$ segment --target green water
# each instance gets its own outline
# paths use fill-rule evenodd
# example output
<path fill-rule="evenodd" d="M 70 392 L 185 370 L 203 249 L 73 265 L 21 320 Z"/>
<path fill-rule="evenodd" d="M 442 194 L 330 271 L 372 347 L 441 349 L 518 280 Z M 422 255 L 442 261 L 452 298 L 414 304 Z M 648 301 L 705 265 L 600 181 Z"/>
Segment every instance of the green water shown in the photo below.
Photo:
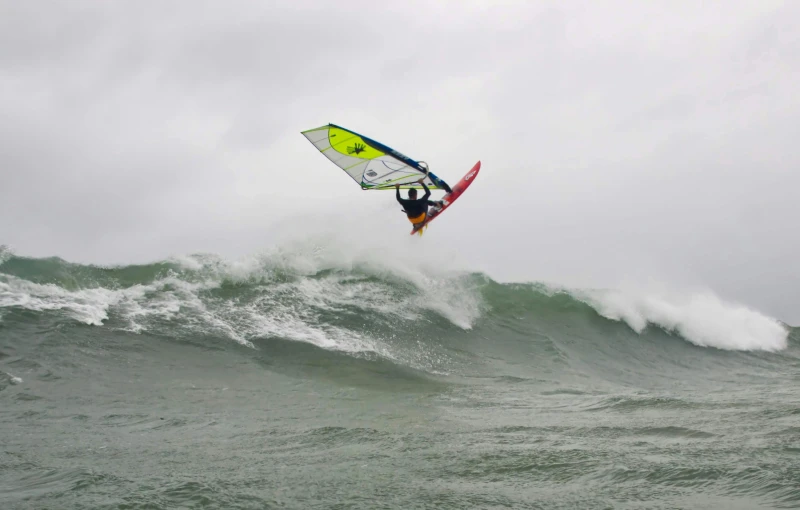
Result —
<path fill-rule="evenodd" d="M 266 259 L 244 269 L 201 258 L 194 266 L 172 262 L 136 267 L 98 268 L 48 259 L 7 258 L 0 266 L 0 509 L 349 508 L 700 508 L 743 509 L 800 508 L 800 332 L 757 314 L 735 323 L 737 315 L 693 316 L 689 322 L 655 316 L 641 333 L 596 302 L 536 285 L 499 284 L 480 274 L 423 274 L 416 276 L 375 267 L 340 268 L 323 264 L 303 271 Z"/>

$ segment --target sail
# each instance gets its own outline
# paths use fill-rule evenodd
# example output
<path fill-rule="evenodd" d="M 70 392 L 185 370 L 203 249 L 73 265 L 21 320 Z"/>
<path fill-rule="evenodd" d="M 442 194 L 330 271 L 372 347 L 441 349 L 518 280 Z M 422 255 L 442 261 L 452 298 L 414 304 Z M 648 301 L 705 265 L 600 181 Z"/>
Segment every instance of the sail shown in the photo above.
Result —
<path fill-rule="evenodd" d="M 448 186 L 433 173 L 427 172 L 426 164 L 414 160 L 378 142 L 357 133 L 333 124 L 301 132 L 305 137 L 323 154 L 332 162 L 347 173 L 364 189 L 392 189 L 399 184 L 401 188 L 421 188 L 417 181 L 426 176 L 425 183 L 430 189 L 443 189 Z"/>

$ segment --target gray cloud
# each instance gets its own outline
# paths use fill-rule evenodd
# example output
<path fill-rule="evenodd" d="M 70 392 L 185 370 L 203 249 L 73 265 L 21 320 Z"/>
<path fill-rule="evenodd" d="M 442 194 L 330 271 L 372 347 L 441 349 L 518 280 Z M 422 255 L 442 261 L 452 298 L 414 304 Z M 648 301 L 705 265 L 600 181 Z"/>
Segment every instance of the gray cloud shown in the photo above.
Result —
<path fill-rule="evenodd" d="M 723 294 L 800 324 L 800 237 L 796 230 L 800 116 L 800 45 L 796 29 L 800 7 L 782 2 L 729 2 L 726 7 L 676 2 L 410 2 L 377 4 L 373 2 L 0 2 L 0 240 L 22 253 L 97 262 L 131 262 L 193 251 L 245 252 L 263 247 L 270 227 L 296 214 L 348 209 L 386 215 L 386 228 L 407 234 L 389 194 L 364 193 L 329 166 L 298 132 L 330 121 L 354 128 L 432 164 L 434 171 L 454 182 L 479 158 L 485 164 L 479 181 L 425 242 L 464 253 L 477 266 L 502 279 L 540 279 L 575 285 L 614 285 L 623 280 L 649 277 L 693 285 L 707 285 Z"/>

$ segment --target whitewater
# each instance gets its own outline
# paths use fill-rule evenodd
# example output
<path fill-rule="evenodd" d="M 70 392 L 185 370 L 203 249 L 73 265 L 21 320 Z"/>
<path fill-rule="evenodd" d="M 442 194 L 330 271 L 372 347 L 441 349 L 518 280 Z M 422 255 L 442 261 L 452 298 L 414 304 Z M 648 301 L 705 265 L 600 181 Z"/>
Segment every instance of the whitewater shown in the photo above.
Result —
<path fill-rule="evenodd" d="M 0 251 L 0 507 L 15 508 L 794 508 L 800 506 L 798 381 L 800 377 L 800 331 L 762 312 L 719 296 L 711 290 L 571 288 L 543 282 L 502 282 L 471 268 L 458 255 L 415 241 L 362 243 L 354 235 L 298 235 L 244 258 L 195 253 L 137 265 L 97 265 Z"/>

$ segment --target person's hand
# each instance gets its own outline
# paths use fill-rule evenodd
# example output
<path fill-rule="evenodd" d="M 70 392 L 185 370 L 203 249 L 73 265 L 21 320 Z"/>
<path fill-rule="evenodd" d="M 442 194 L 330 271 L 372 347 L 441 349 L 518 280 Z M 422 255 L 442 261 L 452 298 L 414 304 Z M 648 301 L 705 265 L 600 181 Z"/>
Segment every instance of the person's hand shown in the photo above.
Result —
<path fill-rule="evenodd" d="M 425 179 L 425 177 L 422 178 L 417 181 L 419 184 L 423 184 L 423 182 Z"/>
<path fill-rule="evenodd" d="M 399 189 L 400 185 L 399 184 L 395 184 L 395 188 L 398 189 Z"/>

